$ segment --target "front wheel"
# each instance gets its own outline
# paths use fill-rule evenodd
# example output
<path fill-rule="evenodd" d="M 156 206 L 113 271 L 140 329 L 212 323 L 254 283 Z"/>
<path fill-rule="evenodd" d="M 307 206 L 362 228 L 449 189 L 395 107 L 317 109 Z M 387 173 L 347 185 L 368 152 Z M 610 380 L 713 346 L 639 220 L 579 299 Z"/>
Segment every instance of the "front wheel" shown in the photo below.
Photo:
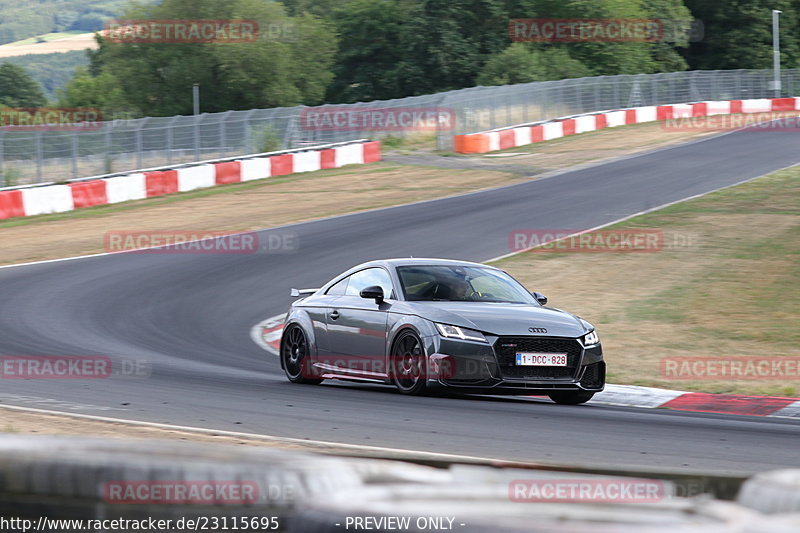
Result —
<path fill-rule="evenodd" d="M 392 382 L 402 394 L 419 395 L 424 394 L 426 387 L 426 356 L 419 337 L 413 331 L 407 330 L 400 334 L 394 343 L 390 356 Z"/>
<path fill-rule="evenodd" d="M 281 356 L 284 370 L 288 379 L 293 383 L 308 384 L 317 384 L 322 383 L 323 379 L 311 377 L 310 371 L 312 371 L 308 359 L 309 351 L 307 339 L 305 333 L 302 328 L 296 325 L 291 325 L 284 333 L 281 345 Z"/>
<path fill-rule="evenodd" d="M 563 405 L 577 405 L 585 403 L 592 399 L 594 392 L 584 391 L 559 391 L 551 393 L 548 395 L 553 402 Z"/>

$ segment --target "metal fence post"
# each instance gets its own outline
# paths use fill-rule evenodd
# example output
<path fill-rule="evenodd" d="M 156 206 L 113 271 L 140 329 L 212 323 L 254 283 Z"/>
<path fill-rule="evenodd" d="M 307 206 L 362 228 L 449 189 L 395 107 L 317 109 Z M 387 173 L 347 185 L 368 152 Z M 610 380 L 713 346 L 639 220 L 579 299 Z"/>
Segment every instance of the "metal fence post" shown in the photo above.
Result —
<path fill-rule="evenodd" d="M 109 123 L 104 124 L 104 135 L 106 147 L 104 151 L 107 163 L 106 166 L 108 170 L 113 171 L 114 165 L 114 160 L 113 143 L 112 134 L 114 125 L 117 120 L 113 120 Z"/>
<path fill-rule="evenodd" d="M 167 163 L 170 164 L 172 163 L 172 156 L 174 139 L 173 138 L 173 125 L 178 118 L 177 116 L 172 118 L 167 126 L 165 126 L 167 133 L 167 141 L 166 145 L 167 155 Z"/>
<path fill-rule="evenodd" d="M 42 132 L 38 131 L 35 138 L 36 138 L 36 178 L 37 182 L 41 182 L 42 180 L 43 149 L 42 140 Z"/>
<path fill-rule="evenodd" d="M 71 165 L 72 172 L 71 173 L 71 177 L 74 178 L 80 177 L 78 175 L 78 160 L 79 152 L 78 133 L 74 131 L 71 136 L 72 141 L 71 146 L 72 150 Z"/>
<path fill-rule="evenodd" d="M 231 110 L 231 111 L 224 112 L 219 121 L 220 128 L 219 129 L 220 142 L 222 153 L 227 154 L 229 150 L 227 146 L 227 125 L 228 117 L 236 112 Z"/>
<path fill-rule="evenodd" d="M 249 110 L 244 118 L 245 138 L 245 150 L 248 152 L 259 152 L 255 147 L 252 137 L 251 127 L 250 122 L 252 116 L 257 110 Z"/>
<path fill-rule="evenodd" d="M 200 139 L 199 122 L 202 115 L 195 115 L 193 122 L 193 132 L 194 150 L 194 154 L 195 160 L 200 160 Z"/>
<path fill-rule="evenodd" d="M 135 131 L 136 152 L 137 156 L 137 168 L 143 168 L 143 145 L 142 132 L 144 125 L 144 121 L 137 126 L 139 126 Z"/>

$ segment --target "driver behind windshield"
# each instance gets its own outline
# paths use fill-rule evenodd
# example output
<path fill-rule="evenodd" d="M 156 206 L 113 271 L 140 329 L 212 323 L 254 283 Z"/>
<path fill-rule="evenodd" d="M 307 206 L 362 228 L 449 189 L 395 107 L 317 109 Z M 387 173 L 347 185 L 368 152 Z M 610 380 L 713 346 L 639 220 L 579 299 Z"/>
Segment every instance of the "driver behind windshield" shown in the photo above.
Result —
<path fill-rule="evenodd" d="M 437 299 L 458 301 L 471 300 L 467 297 L 475 293 L 467 279 L 453 276 L 449 277 L 440 280 L 434 295 Z"/>

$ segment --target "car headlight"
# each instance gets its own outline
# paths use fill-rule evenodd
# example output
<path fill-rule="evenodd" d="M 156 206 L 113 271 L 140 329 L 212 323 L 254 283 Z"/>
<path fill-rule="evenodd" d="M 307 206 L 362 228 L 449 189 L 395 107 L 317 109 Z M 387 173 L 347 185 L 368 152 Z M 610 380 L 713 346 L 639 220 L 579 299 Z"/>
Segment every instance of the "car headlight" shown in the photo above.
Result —
<path fill-rule="evenodd" d="M 457 326 L 435 323 L 436 326 L 441 336 L 447 338 L 455 338 L 463 340 L 467 340 L 488 343 L 485 337 L 481 332 Z"/>
<path fill-rule="evenodd" d="M 583 341 L 584 346 L 590 346 L 595 345 L 599 343 L 599 337 L 595 329 L 584 336 Z"/>

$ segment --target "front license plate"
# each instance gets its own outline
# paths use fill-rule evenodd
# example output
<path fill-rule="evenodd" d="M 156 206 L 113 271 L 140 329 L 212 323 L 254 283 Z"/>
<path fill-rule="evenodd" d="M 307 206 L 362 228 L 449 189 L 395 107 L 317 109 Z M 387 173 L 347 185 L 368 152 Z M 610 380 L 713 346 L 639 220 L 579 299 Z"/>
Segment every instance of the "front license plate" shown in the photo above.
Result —
<path fill-rule="evenodd" d="M 563 367 L 567 366 L 567 353 L 522 353 L 518 352 L 516 355 L 516 366 L 559 366 Z"/>

